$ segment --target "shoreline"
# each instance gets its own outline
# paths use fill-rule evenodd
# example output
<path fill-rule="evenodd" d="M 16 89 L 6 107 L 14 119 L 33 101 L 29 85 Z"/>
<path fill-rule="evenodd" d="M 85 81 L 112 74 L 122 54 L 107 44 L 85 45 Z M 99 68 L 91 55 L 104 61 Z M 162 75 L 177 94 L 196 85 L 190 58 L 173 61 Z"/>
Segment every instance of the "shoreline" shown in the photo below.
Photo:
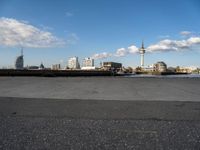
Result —
<path fill-rule="evenodd" d="M 124 73 L 120 74 L 112 71 L 100 70 L 24 70 L 6 69 L 0 69 L 0 77 L 2 76 L 7 77 L 11 76 L 12 77 L 16 76 L 29 77 L 69 77 L 90 77 L 101 76 L 111 76 L 130 77 L 158 77 L 163 76 L 161 77 L 169 76 L 173 77 L 174 76 L 179 77 L 183 76 L 187 76 L 189 77 L 190 75 L 194 76 L 193 74 L 185 73 L 164 72 L 142 72 L 128 73 Z M 196 74 L 196 77 L 200 76 L 200 74 Z"/>

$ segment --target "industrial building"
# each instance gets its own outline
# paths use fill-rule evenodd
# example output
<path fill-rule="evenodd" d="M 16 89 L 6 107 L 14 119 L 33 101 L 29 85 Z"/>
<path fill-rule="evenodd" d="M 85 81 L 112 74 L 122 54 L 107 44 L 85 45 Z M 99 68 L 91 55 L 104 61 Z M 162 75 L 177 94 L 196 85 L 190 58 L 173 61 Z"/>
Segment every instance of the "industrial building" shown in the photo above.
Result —
<path fill-rule="evenodd" d="M 113 62 L 103 62 L 103 66 L 102 66 L 104 70 L 109 70 L 118 71 L 122 69 L 122 64 L 121 63 Z"/>

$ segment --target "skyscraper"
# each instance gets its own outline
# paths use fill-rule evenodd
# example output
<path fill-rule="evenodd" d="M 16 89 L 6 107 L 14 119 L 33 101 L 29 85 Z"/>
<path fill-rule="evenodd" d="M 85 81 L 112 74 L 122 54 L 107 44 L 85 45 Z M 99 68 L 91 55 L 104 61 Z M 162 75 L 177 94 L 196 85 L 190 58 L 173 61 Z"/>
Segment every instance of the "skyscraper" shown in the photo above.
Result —
<path fill-rule="evenodd" d="M 142 42 L 142 46 L 139 50 L 141 58 L 141 67 L 144 68 L 144 55 L 145 53 L 144 42 Z"/>
<path fill-rule="evenodd" d="M 23 49 L 21 49 L 21 55 L 16 58 L 15 65 L 15 69 L 23 69 L 24 68 L 24 64 L 23 53 Z"/>

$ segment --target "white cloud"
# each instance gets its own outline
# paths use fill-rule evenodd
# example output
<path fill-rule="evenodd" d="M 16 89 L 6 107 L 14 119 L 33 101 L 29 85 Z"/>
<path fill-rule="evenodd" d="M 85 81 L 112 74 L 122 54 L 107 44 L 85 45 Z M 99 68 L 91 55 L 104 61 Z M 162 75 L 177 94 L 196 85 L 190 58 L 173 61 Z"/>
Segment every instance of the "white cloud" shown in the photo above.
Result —
<path fill-rule="evenodd" d="M 125 48 L 121 48 L 117 49 L 117 50 L 115 54 L 115 56 L 120 57 L 127 55 L 128 52 L 127 51 Z"/>
<path fill-rule="evenodd" d="M 192 32 L 188 31 L 182 31 L 179 33 L 183 36 L 188 36 L 192 34 Z"/>
<path fill-rule="evenodd" d="M 101 59 L 111 57 L 113 55 L 111 53 L 103 52 L 104 53 L 95 54 L 91 57 L 94 59 Z"/>
<path fill-rule="evenodd" d="M 28 47 L 37 48 L 45 48 L 52 47 L 63 46 L 65 43 L 65 41 L 61 39 L 58 38 L 51 33 L 40 29 L 29 24 L 29 23 L 25 21 L 21 21 L 14 19 L 10 18 L 6 18 L 2 17 L 4 18 L 0 18 L 0 45 L 5 46 L 13 47 L 16 46 Z"/>
<path fill-rule="evenodd" d="M 95 59 L 100 59 L 107 58 L 113 56 L 117 57 L 121 57 L 125 56 L 129 54 L 134 54 L 138 52 L 138 48 L 134 45 L 131 46 L 127 48 L 128 49 L 122 48 L 117 49 L 115 53 L 111 54 L 112 53 L 102 52 L 104 53 L 95 54 L 91 57 Z"/>
<path fill-rule="evenodd" d="M 199 44 L 200 44 L 200 37 L 190 37 L 187 41 L 190 45 Z"/>
<path fill-rule="evenodd" d="M 114 56 L 121 57 L 122 57 L 129 54 L 134 54 L 139 52 L 138 47 L 134 46 L 136 45 L 133 45 L 129 46 L 126 50 L 125 48 L 121 48 L 117 49 L 117 50 Z"/>
<path fill-rule="evenodd" d="M 136 45 L 131 45 L 133 46 L 128 47 L 128 52 L 132 54 L 138 53 L 139 52 L 138 47 L 134 46 Z"/>
<path fill-rule="evenodd" d="M 189 50 L 194 49 L 196 45 L 200 45 L 200 36 L 195 36 L 191 37 L 191 35 L 189 38 L 182 40 L 176 40 L 166 39 L 162 40 L 155 44 L 153 44 L 149 46 L 146 48 L 146 52 L 151 52 L 149 53 L 158 52 L 162 52 L 175 51 L 180 52 L 184 50 Z M 112 54 L 110 53 L 105 52 L 103 53 L 93 55 L 93 58 L 99 59 L 103 58 L 112 57 L 110 56 L 121 57 L 126 56 L 126 55 L 139 53 L 139 49 L 137 46 L 133 45 L 132 45 L 127 48 L 121 48 L 117 49 L 115 53 Z"/>
<path fill-rule="evenodd" d="M 151 52 L 158 51 L 162 51 L 160 52 L 167 51 L 177 51 L 188 50 L 192 48 L 194 46 L 198 44 L 200 44 L 200 37 L 191 37 L 186 40 L 168 40 L 170 39 L 163 40 L 157 43 L 158 44 L 150 45 L 147 49 L 147 51 Z"/>

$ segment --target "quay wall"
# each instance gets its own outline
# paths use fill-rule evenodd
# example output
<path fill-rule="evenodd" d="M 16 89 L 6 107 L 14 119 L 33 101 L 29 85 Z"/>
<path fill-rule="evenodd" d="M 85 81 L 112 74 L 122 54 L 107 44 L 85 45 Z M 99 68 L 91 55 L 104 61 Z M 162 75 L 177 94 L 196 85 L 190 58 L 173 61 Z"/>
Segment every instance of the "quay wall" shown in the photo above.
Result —
<path fill-rule="evenodd" d="M 0 76 L 34 76 L 51 77 L 68 76 L 111 76 L 114 74 L 110 71 L 93 70 L 23 70 L 7 69 L 1 69 L 0 72 Z"/>

